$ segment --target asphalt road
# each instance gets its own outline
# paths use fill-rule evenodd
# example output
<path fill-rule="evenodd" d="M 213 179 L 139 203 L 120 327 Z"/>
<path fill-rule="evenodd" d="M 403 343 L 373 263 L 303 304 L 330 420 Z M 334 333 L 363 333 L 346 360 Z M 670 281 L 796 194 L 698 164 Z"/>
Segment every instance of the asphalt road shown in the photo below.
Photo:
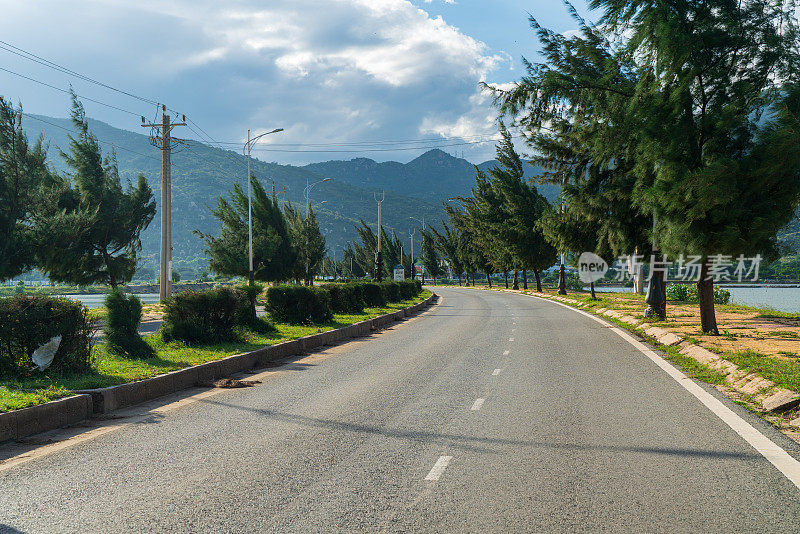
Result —
<path fill-rule="evenodd" d="M 770 463 L 662 369 L 611 330 L 571 310 L 530 297 L 464 289 L 436 289 L 445 299 L 425 315 L 372 337 L 328 350 L 328 356 L 297 363 L 253 388 L 228 390 L 3 470 L 0 463 L 0 532 L 800 532 L 800 491 Z M 800 458 L 795 444 L 735 404 L 724 403 L 794 457 Z"/>

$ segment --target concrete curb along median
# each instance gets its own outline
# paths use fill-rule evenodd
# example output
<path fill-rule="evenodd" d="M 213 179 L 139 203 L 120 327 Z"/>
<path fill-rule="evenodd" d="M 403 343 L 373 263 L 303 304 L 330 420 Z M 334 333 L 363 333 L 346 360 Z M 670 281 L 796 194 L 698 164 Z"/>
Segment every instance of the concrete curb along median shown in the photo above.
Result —
<path fill-rule="evenodd" d="M 397 321 L 416 314 L 437 302 L 438 296 L 434 293 L 423 301 L 408 308 L 349 325 L 344 327 L 264 347 L 255 351 L 234 355 L 178 370 L 144 380 L 103 388 L 79 391 L 75 395 L 31 407 L 0 414 L 0 442 L 18 439 L 80 422 L 94 415 L 104 414 L 120 408 L 134 405 L 254 368 L 263 367 L 270 362 L 300 354 L 325 345 L 330 345 L 353 338 L 362 337 L 393 324 Z"/>

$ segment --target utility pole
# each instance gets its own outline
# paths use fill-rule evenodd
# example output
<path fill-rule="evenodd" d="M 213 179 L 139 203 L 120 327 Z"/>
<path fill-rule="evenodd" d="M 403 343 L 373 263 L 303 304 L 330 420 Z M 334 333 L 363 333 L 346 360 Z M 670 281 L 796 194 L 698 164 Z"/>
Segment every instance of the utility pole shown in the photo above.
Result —
<path fill-rule="evenodd" d="M 385 192 L 382 192 L 382 196 L 381 200 L 377 200 L 377 193 L 373 194 L 378 206 L 378 219 L 377 242 L 377 249 L 375 261 L 375 279 L 380 282 L 383 276 L 382 269 L 382 260 L 381 243 L 382 239 L 381 216 L 381 211 L 382 203 L 385 198 Z"/>
<path fill-rule="evenodd" d="M 160 277 L 159 300 L 163 301 L 172 295 L 172 244 L 171 219 L 171 150 L 174 144 L 182 144 L 183 140 L 171 138 L 171 130 L 177 126 L 185 126 L 186 122 L 176 123 L 170 123 L 170 116 L 166 114 L 166 107 L 162 105 L 162 124 L 148 123 L 142 116 L 142 127 L 154 128 L 154 134 L 150 138 L 151 144 L 162 150 L 162 179 L 161 194 Z M 185 116 L 181 117 L 185 122 Z"/>

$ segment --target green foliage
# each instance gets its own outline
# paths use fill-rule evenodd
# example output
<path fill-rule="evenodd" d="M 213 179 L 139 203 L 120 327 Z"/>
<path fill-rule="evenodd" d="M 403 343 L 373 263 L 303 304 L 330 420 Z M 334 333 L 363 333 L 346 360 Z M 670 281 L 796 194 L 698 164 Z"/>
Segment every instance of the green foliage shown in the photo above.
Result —
<path fill-rule="evenodd" d="M 360 285 L 362 286 L 363 298 L 366 306 L 371 307 L 384 307 L 386 304 L 385 292 L 380 284 L 376 282 L 365 282 Z"/>
<path fill-rule="evenodd" d="M 308 216 L 303 217 L 297 209 L 287 202 L 284 206 L 284 211 L 289 224 L 292 246 L 296 259 L 292 269 L 292 278 L 296 281 L 305 280 L 309 285 L 313 278 L 320 270 L 325 254 L 325 239 L 318 226 L 314 209 L 310 210 Z"/>
<path fill-rule="evenodd" d="M 581 34 L 569 37 L 547 30 L 531 19 L 543 47 L 544 62 L 527 65 L 528 73 L 511 91 L 495 91 L 501 111 L 525 127 L 528 141 L 552 179 L 569 181 L 575 186 L 564 191 L 576 204 L 578 217 L 619 219 L 624 225 L 599 229 L 598 247 L 612 249 L 642 245 L 636 229 L 649 227 L 635 222 L 657 216 L 658 247 L 669 256 L 696 254 L 705 259 L 715 254 L 775 256 L 777 232 L 791 220 L 800 202 L 800 140 L 796 133 L 800 124 L 800 88 L 796 83 L 800 65 L 796 3 L 765 0 L 708 3 L 685 0 L 670 2 L 640 2 L 636 0 L 591 0 L 590 6 L 603 11 L 601 23 L 590 27 L 572 10 L 581 27 Z M 713 302 L 700 303 L 703 331 L 716 331 Z"/>
<path fill-rule="evenodd" d="M 319 324 L 328 322 L 333 319 L 333 312 L 330 299 L 330 292 L 322 288 L 296 285 L 279 285 L 270 287 L 267 291 L 267 301 L 266 308 L 271 317 L 277 322 L 292 324 Z"/>
<path fill-rule="evenodd" d="M 104 327 L 104 333 L 110 348 L 119 354 L 132 358 L 148 358 L 153 356 L 154 352 L 151 346 L 144 342 L 138 333 L 138 329 L 142 316 L 142 302 L 136 295 L 126 295 L 118 288 L 113 288 L 105 298 L 105 305 L 108 311 Z"/>
<path fill-rule="evenodd" d="M 399 283 L 395 281 L 384 281 L 380 284 L 384 293 L 384 297 L 387 303 L 398 302 L 402 300 L 401 293 L 401 287 Z"/>
<path fill-rule="evenodd" d="M 698 296 L 697 284 L 670 284 L 667 288 L 666 292 L 667 300 L 671 301 L 697 303 L 699 301 Z M 730 291 L 715 285 L 713 288 L 713 300 L 715 304 L 729 304 L 731 296 Z"/>
<path fill-rule="evenodd" d="M 209 343 L 235 340 L 237 336 L 234 330 L 245 315 L 242 310 L 242 306 L 250 306 L 246 296 L 240 292 L 228 287 L 219 287 L 206 291 L 190 291 L 177 294 L 166 301 L 164 318 L 161 332 L 165 341 L 180 340 L 190 343 Z"/>
<path fill-rule="evenodd" d="M 0 376 L 23 376 L 34 374 L 31 356 L 33 352 L 56 336 L 62 335 L 61 341 L 50 368 L 45 372 L 83 372 L 90 368 L 90 352 L 91 328 L 85 308 L 78 302 L 38 295 L 28 296 L 20 295 L 8 298 L 0 298 Z"/>
<path fill-rule="evenodd" d="M 252 200 L 253 254 L 254 279 L 262 281 L 276 281 L 289 279 L 297 257 L 292 245 L 288 223 L 275 196 L 270 197 L 255 177 L 251 177 Z M 219 196 L 216 207 L 211 213 L 222 223 L 219 238 L 197 232 L 205 240 L 207 247 L 206 252 L 210 258 L 210 268 L 217 273 L 229 276 L 249 276 L 248 196 L 237 183 L 227 200 Z"/>
<path fill-rule="evenodd" d="M 442 276 L 444 272 L 441 266 L 441 261 L 435 242 L 434 238 L 431 232 L 422 230 L 422 249 L 421 258 L 425 271 L 425 275 L 434 279 Z"/>
<path fill-rule="evenodd" d="M 348 283 L 344 284 L 330 283 L 323 287 L 329 292 L 331 307 L 335 313 L 346 313 L 350 314 L 357 313 L 362 313 L 365 305 L 364 301 L 362 284 L 356 283 Z"/>
<path fill-rule="evenodd" d="M 35 263 L 35 229 L 33 225 L 41 191 L 52 179 L 46 164 L 46 151 L 40 138 L 33 146 L 29 146 L 28 139 L 22 129 L 22 110 L 15 110 L 9 102 L 0 97 L 0 280 L 10 279 L 34 267 Z"/>
<path fill-rule="evenodd" d="M 39 267 L 55 281 L 79 284 L 106 283 L 113 287 L 129 282 L 133 277 L 141 245 L 140 234 L 154 218 L 156 207 L 152 192 L 143 175 L 139 175 L 136 185 L 123 188 L 120 178 L 115 153 L 103 159 L 98 141 L 89 130 L 84 108 L 73 92 L 72 123 L 79 133 L 77 138 L 70 136 L 70 153 L 60 152 L 70 170 L 69 180 L 65 180 L 59 193 L 48 207 L 48 224 L 40 231 L 48 246 L 42 245 L 39 252 Z M 73 224 L 63 224 L 63 218 L 71 215 L 75 220 Z"/>

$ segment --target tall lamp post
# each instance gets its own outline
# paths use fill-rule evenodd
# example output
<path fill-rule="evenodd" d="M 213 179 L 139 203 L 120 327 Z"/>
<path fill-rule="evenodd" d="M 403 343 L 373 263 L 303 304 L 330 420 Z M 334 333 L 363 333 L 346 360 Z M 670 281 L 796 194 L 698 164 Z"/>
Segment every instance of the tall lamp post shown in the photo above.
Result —
<path fill-rule="evenodd" d="M 278 128 L 271 131 L 263 133 L 251 139 L 250 132 L 248 128 L 248 139 L 243 148 L 243 156 L 246 150 L 247 159 L 247 173 L 248 195 L 248 228 L 249 250 L 249 258 L 248 281 L 251 286 L 254 281 L 253 254 L 252 219 L 252 196 L 251 173 L 251 154 L 252 146 L 263 136 L 283 131 L 283 128 Z"/>
<path fill-rule="evenodd" d="M 307 184 L 304 190 L 304 195 L 306 202 L 307 209 L 306 212 L 306 219 L 310 218 L 311 201 L 310 194 L 313 187 L 321 183 L 327 182 L 333 180 L 330 178 L 325 178 L 322 180 L 313 183 L 309 183 L 309 180 L 307 176 Z M 306 261 L 306 279 L 309 280 L 309 259 L 307 256 Z M 306 244 L 308 249 L 308 236 L 306 236 L 307 243 Z M 320 205 L 325 202 L 324 200 Z"/>
<path fill-rule="evenodd" d="M 414 241 L 415 229 L 411 229 L 409 232 L 411 244 L 411 276 L 412 280 L 415 279 L 415 271 L 414 248 Z"/>
<path fill-rule="evenodd" d="M 377 244 L 377 248 L 375 260 L 375 279 L 380 282 L 382 279 L 383 274 L 382 269 L 382 258 L 381 243 L 382 239 L 381 214 L 382 204 L 385 199 L 385 191 L 382 191 L 382 196 L 380 200 L 377 199 L 377 193 L 374 193 L 374 198 L 377 203 L 378 215 Z"/>

